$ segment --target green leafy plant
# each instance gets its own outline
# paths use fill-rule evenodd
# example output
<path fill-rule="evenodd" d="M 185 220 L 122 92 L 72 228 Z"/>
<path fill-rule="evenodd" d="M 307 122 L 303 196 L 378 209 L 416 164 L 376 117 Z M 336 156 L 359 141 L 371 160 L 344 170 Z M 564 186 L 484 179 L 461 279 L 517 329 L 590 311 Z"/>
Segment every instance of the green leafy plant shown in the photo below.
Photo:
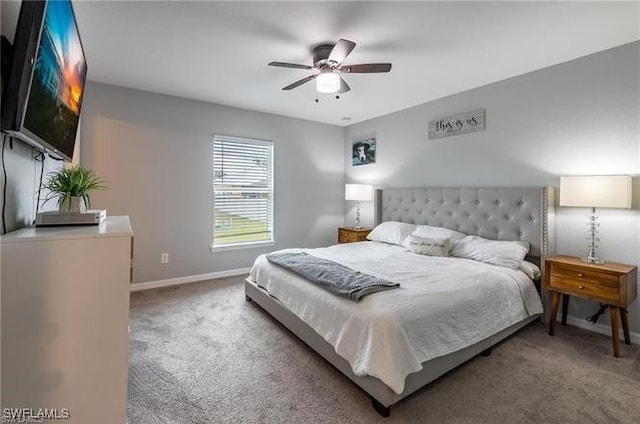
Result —
<path fill-rule="evenodd" d="M 90 208 L 90 202 L 89 191 L 94 190 L 102 190 L 106 189 L 103 178 L 97 177 L 93 170 L 78 166 L 68 167 L 55 172 L 50 173 L 47 183 L 44 183 L 42 187 L 49 191 L 44 202 L 54 199 L 58 199 L 59 205 L 71 205 L 71 199 L 74 197 L 81 197 L 86 207 Z"/>

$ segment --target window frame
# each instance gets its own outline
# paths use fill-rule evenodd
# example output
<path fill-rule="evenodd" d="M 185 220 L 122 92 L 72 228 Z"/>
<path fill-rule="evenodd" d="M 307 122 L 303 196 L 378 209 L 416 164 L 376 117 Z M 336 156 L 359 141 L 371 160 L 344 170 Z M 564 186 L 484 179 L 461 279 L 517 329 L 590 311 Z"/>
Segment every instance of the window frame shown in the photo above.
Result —
<path fill-rule="evenodd" d="M 275 145 L 273 141 L 261 139 L 236 136 L 232 136 L 221 134 L 214 134 L 211 141 L 212 151 L 211 157 L 212 169 L 212 199 L 211 218 L 212 228 L 210 250 L 212 252 L 249 249 L 275 245 L 275 183 L 274 179 L 275 157 Z M 219 245 L 215 245 L 215 196 L 216 192 L 215 175 L 216 170 L 215 165 L 215 143 L 218 141 L 225 141 L 243 143 L 253 145 L 268 146 L 270 150 L 269 178 L 271 183 L 269 192 L 270 196 L 270 202 L 268 202 L 268 210 L 270 233 L 270 240 L 262 240 L 238 242 Z"/>

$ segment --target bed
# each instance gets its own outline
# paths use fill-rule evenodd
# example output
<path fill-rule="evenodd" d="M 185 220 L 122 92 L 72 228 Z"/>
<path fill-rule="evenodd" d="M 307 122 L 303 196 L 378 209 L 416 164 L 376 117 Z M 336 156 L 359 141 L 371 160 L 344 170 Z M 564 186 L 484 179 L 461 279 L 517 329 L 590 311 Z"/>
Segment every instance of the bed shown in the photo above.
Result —
<path fill-rule="evenodd" d="M 347 265 L 353 269 L 400 282 L 400 288 L 370 295 L 357 303 L 338 297 L 267 261 L 263 255 L 258 258 L 245 285 L 246 298 L 260 306 L 371 396 L 375 408 L 382 416 L 388 416 L 392 405 L 454 368 L 481 353 L 489 354 L 491 347 L 541 316 L 546 296 L 538 297 L 533 284 L 522 272 L 466 259 L 420 257 L 405 251 L 404 247 L 371 241 L 311 250 L 313 255 Z M 544 257 L 552 253 L 553 189 L 546 188 L 430 188 L 377 190 L 375 198 L 375 222 L 399 222 L 440 227 L 487 239 L 529 242 L 530 249 L 526 259 L 544 269 Z M 464 281 L 464 273 L 475 275 L 473 281 Z M 462 316 L 455 308 L 468 309 L 469 315 Z M 427 311 L 423 317 L 418 311 Z"/>

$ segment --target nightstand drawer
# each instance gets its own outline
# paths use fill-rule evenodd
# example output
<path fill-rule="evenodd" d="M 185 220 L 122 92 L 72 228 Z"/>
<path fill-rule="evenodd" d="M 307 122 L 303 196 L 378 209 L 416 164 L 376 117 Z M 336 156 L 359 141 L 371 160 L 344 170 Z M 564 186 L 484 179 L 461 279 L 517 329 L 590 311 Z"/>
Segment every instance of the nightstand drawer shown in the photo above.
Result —
<path fill-rule="evenodd" d="M 602 271 L 568 266 L 564 266 L 560 264 L 553 264 L 551 267 L 551 275 L 558 278 L 574 280 L 575 282 L 588 284 L 601 285 L 613 288 L 619 288 L 619 275 L 610 274 Z"/>
<path fill-rule="evenodd" d="M 360 241 L 360 239 L 357 234 L 349 233 L 343 233 L 339 234 L 339 241 L 344 243 L 351 242 L 355 242 Z"/>
<path fill-rule="evenodd" d="M 350 228 L 346 227 L 340 227 L 338 230 L 338 243 L 347 243 L 365 241 L 367 236 L 371 230 L 367 228 L 357 229 Z"/>
<path fill-rule="evenodd" d="M 555 289 L 564 292 L 582 297 L 596 299 L 603 301 L 619 302 L 619 289 L 616 287 L 611 287 L 587 280 L 583 280 L 578 278 L 567 278 L 555 275 L 552 274 L 552 277 L 549 285 L 551 289 Z"/>

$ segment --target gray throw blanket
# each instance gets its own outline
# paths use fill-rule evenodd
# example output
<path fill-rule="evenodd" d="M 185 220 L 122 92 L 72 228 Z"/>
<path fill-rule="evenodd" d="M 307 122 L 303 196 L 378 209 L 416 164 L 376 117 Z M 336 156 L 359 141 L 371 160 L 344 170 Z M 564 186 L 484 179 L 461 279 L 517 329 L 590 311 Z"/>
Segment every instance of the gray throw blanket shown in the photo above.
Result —
<path fill-rule="evenodd" d="M 363 297 L 369 294 L 399 287 L 399 283 L 395 283 L 356 271 L 343 265 L 302 252 L 297 253 L 273 253 L 265 256 L 271 262 L 306 278 L 317 285 L 335 294 L 357 302 Z"/>

